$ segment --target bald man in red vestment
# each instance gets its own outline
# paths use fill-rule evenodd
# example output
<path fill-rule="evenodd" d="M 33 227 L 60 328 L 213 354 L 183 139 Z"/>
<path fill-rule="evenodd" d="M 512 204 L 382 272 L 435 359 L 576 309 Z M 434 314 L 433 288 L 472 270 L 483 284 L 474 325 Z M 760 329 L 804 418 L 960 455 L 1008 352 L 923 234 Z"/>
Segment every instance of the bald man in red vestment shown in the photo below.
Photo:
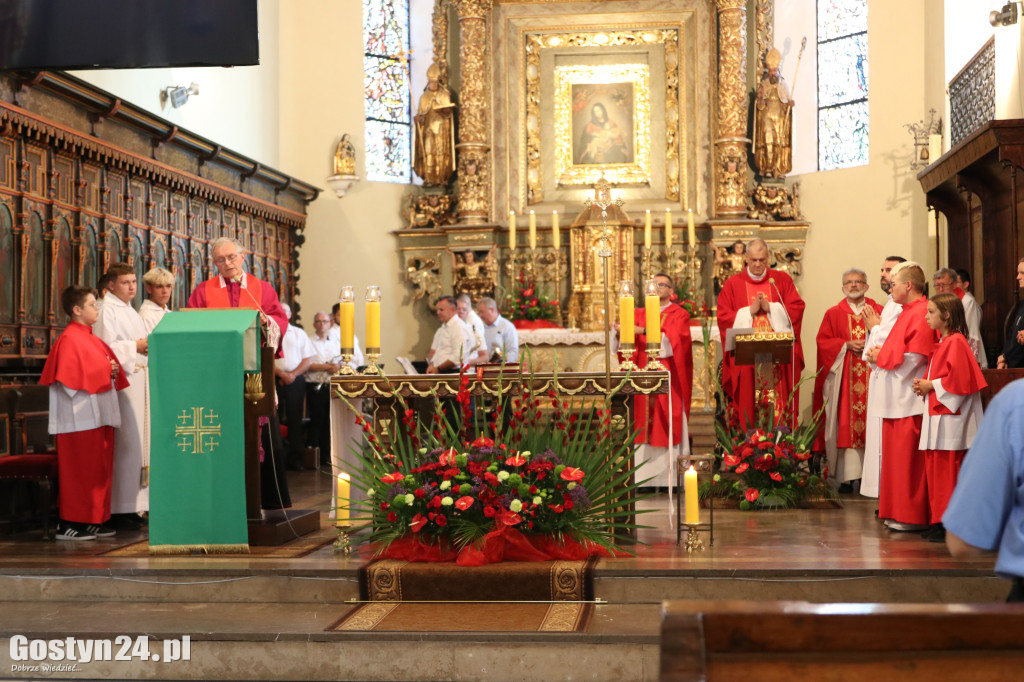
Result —
<path fill-rule="evenodd" d="M 718 323 L 723 343 L 729 329 L 753 328 L 758 331 L 793 332 L 795 339 L 790 363 L 775 365 L 775 388 L 777 414 L 783 410 L 804 367 L 803 355 L 800 337 L 805 303 L 797 291 L 791 277 L 785 272 L 768 268 L 769 253 L 766 243 L 760 239 L 754 239 L 748 245 L 746 251 L 746 268 L 727 279 L 718 298 Z M 733 409 L 737 411 L 741 426 L 757 422 L 754 402 L 755 372 L 753 365 L 736 365 L 733 351 L 724 352 L 722 374 L 723 389 Z"/>
<path fill-rule="evenodd" d="M 816 337 L 818 374 L 815 381 L 813 404 L 814 414 L 825 407 L 823 426 L 813 448 L 827 453 L 829 480 L 837 484 L 860 479 L 862 474 L 867 422 L 866 417 L 870 366 L 861 358 L 868 333 L 864 313 L 870 308 L 880 315 L 884 307 L 865 295 L 869 287 L 865 271 L 853 268 L 843 273 L 842 288 L 845 298 L 826 312 Z"/>

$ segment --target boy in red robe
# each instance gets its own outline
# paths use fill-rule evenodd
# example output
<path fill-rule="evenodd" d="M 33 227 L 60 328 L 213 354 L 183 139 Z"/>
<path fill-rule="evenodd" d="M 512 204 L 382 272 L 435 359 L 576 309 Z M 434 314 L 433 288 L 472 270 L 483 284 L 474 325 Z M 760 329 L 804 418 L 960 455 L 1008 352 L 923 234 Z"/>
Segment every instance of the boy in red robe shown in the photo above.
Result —
<path fill-rule="evenodd" d="M 71 322 L 55 342 L 49 354 L 39 384 L 50 386 L 49 432 L 56 435 L 58 466 L 60 520 L 56 538 L 63 541 L 90 540 L 114 535 L 115 531 L 104 524 L 110 517 L 113 468 L 114 428 L 120 426 L 120 413 L 116 392 L 128 387 L 129 383 L 113 351 L 91 331 L 98 318 L 99 308 L 94 290 L 72 286 L 63 291 L 61 297 L 62 308 L 71 318 Z"/>
<path fill-rule="evenodd" d="M 924 295 L 925 277 L 921 266 L 907 260 L 892 270 L 891 295 L 895 303 L 902 305 L 902 310 L 883 346 L 872 348 L 868 356 L 876 365 L 882 392 L 880 410 L 883 415 L 882 440 L 882 465 L 879 496 L 879 518 L 884 520 L 889 529 L 899 531 L 921 531 L 927 528 L 929 517 L 924 458 L 919 451 L 919 445 L 924 407 L 913 391 L 914 380 L 922 377 L 936 339 L 935 333 L 926 322 L 927 299 Z"/>
<path fill-rule="evenodd" d="M 657 284 L 660 302 L 661 345 L 662 353 L 669 351 L 668 355 L 659 355 L 659 361 L 670 373 L 672 435 L 671 444 L 684 446 L 679 455 L 687 451 L 687 421 L 689 417 L 693 377 L 693 362 L 689 316 L 683 307 L 672 301 L 673 285 L 670 277 L 660 273 L 653 278 Z M 652 477 L 651 486 L 668 487 L 674 483 L 674 467 L 669 456 L 669 396 L 663 393 L 652 401 L 646 396 L 635 396 L 634 401 L 635 428 L 639 430 L 636 443 L 649 446 L 638 453 L 637 463 L 646 462 L 647 466 L 640 471 L 640 478 Z M 635 313 L 637 355 L 635 362 L 641 369 L 648 363 L 648 356 L 646 351 L 647 335 L 646 309 L 638 308 Z"/>
<path fill-rule="evenodd" d="M 926 397 L 927 405 L 923 419 L 919 447 L 924 456 L 931 528 L 924 535 L 932 542 L 944 542 L 946 534 L 941 519 L 951 498 L 966 451 L 971 447 L 982 418 L 980 390 L 987 386 L 968 339 L 969 332 L 964 305 L 955 293 L 940 293 L 928 301 L 926 320 L 930 327 L 942 335 L 929 360 L 926 376 L 914 382 L 914 393 Z"/>
<path fill-rule="evenodd" d="M 826 312 L 817 335 L 817 370 L 813 398 L 813 410 L 815 414 L 825 406 L 824 422 L 814 446 L 815 451 L 825 451 L 827 455 L 829 478 L 839 484 L 861 479 L 865 444 L 867 395 L 870 366 L 861 358 L 868 333 L 863 313 L 867 307 L 881 315 L 882 306 L 865 295 L 869 287 L 866 273 L 858 269 L 849 269 L 843 275 L 844 300 Z"/>
<path fill-rule="evenodd" d="M 793 332 L 795 338 L 791 364 L 775 365 L 775 387 L 776 405 L 776 415 L 784 409 L 804 366 L 800 336 L 805 303 L 797 291 L 792 279 L 787 273 L 768 268 L 768 249 L 764 240 L 756 239 L 749 243 L 745 254 L 747 267 L 739 273 L 727 279 L 718 298 L 717 307 L 719 329 L 724 343 L 729 328 L 753 328 L 760 331 Z M 736 365 L 732 350 L 724 353 L 722 371 L 723 390 L 733 409 L 737 411 L 741 425 L 752 425 L 756 422 L 755 399 L 755 371 L 753 365 Z"/>

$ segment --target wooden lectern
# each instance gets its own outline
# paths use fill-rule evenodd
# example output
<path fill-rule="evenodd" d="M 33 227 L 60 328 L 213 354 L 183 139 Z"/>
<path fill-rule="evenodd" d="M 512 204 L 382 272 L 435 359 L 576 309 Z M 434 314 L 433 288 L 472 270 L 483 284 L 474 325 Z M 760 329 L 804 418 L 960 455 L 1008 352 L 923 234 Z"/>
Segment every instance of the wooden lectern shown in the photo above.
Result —
<path fill-rule="evenodd" d="M 758 423 L 763 423 L 763 416 L 774 421 L 774 407 L 778 401 L 775 395 L 775 379 L 774 366 L 778 364 L 791 364 L 794 339 L 793 332 L 756 332 L 748 334 L 737 335 L 735 339 L 734 362 L 738 365 L 755 365 L 755 393 L 754 398 Z M 767 399 L 762 401 L 762 395 L 766 395 Z"/>
<path fill-rule="evenodd" d="M 261 488 L 260 434 L 259 418 L 265 416 L 271 419 L 266 428 L 280 428 L 276 417 L 274 395 L 275 391 L 274 350 L 263 346 L 260 350 L 260 373 L 246 373 L 244 418 L 245 440 L 245 472 L 246 510 L 250 545 L 263 546 L 276 546 L 319 529 L 319 512 L 315 510 L 282 509 L 265 511 L 262 507 Z M 276 456 L 285 457 L 283 451 Z"/>

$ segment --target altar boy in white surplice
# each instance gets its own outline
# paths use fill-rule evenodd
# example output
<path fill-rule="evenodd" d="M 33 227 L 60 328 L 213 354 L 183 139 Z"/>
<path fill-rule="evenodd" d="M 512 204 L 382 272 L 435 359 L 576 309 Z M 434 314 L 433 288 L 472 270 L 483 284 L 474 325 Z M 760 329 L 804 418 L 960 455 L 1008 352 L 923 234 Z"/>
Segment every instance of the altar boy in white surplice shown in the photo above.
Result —
<path fill-rule="evenodd" d="M 132 267 L 125 263 L 115 263 L 107 271 L 113 278 L 110 292 L 106 297 L 97 322 L 94 326 L 94 333 L 112 348 L 129 382 L 129 387 L 117 393 L 122 423 L 115 436 L 114 465 L 111 505 L 111 526 L 120 529 L 133 529 L 141 527 L 143 520 L 137 513 L 149 511 L 149 455 L 147 406 L 148 402 L 148 348 L 146 323 L 130 303 L 137 293 L 137 279 Z"/>

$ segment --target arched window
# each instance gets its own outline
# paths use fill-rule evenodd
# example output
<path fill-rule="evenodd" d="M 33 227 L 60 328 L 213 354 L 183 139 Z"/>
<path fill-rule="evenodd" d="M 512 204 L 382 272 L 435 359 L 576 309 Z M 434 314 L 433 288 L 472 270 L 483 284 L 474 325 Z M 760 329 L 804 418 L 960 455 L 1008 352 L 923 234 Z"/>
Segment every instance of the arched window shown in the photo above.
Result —
<path fill-rule="evenodd" d="M 363 0 L 365 151 L 366 176 L 368 180 L 403 183 L 411 183 L 411 97 L 408 71 L 409 41 L 409 0 Z"/>
<path fill-rule="evenodd" d="M 817 0 L 818 125 L 818 170 L 827 170 L 868 164 L 869 155 L 867 0 Z"/>

